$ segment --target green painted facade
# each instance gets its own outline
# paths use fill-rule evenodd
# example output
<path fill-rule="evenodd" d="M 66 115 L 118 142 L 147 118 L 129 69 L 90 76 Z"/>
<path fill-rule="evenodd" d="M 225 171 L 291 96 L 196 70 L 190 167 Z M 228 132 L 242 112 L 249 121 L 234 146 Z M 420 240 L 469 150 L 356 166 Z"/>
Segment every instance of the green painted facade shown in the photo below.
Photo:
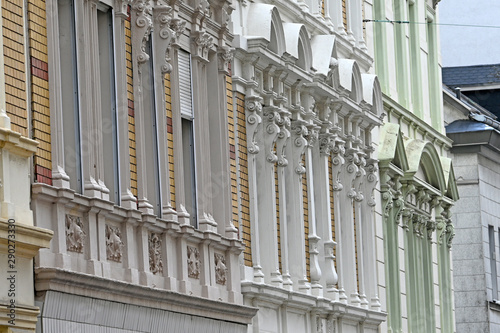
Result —
<path fill-rule="evenodd" d="M 372 50 L 375 61 L 375 71 L 379 78 L 384 95 L 384 108 L 387 115 L 386 124 L 381 128 L 378 154 L 380 173 L 380 186 L 382 201 L 385 283 L 381 287 L 385 289 L 388 318 L 387 332 L 455 332 L 451 259 L 451 248 L 454 231 L 450 210 L 458 196 L 451 160 L 447 156 L 451 143 L 443 134 L 443 113 L 438 38 L 435 1 L 415 0 L 386 0 L 373 2 L 373 17 L 380 22 L 372 22 L 366 27 L 373 31 L 374 41 Z M 411 23 L 395 23 L 401 21 Z"/>

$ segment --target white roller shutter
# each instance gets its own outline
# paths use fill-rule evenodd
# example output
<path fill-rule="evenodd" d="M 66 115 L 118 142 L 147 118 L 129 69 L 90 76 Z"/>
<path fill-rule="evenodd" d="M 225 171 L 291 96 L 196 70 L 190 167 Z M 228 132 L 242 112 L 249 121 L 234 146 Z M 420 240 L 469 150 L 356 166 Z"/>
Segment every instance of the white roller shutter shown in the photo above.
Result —
<path fill-rule="evenodd" d="M 187 117 L 191 119 L 195 116 L 193 114 L 192 101 L 192 91 L 191 68 L 191 63 L 190 54 L 182 50 L 179 50 L 178 57 L 179 84 L 180 98 L 180 110 L 182 116 Z"/>

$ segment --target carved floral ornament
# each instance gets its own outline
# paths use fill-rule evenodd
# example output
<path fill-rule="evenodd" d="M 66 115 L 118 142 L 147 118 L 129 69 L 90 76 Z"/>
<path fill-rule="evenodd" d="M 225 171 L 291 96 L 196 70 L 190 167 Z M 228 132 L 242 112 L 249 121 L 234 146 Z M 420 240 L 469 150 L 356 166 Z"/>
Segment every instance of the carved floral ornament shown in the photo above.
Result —
<path fill-rule="evenodd" d="M 107 259 L 112 261 L 121 262 L 124 244 L 121 238 L 121 231 L 119 227 L 114 226 L 106 225 L 105 233 L 106 239 L 106 251 Z"/>
<path fill-rule="evenodd" d="M 190 246 L 187 246 L 187 259 L 188 277 L 196 279 L 199 279 L 201 266 L 200 255 L 198 248 Z"/>
<path fill-rule="evenodd" d="M 172 69 L 170 51 L 172 43 L 177 43 L 185 28 L 186 22 L 174 17 L 172 7 L 162 0 L 157 0 L 153 1 L 147 0 L 132 0 L 132 20 L 135 24 L 133 35 L 133 45 L 137 53 L 137 62 L 140 64 L 149 60 L 150 56 L 146 50 L 147 43 L 151 37 L 152 31 L 156 31 L 159 38 L 156 42 L 156 47 L 160 48 L 165 54 L 162 65 L 160 66 L 162 73 L 169 73 Z"/>
<path fill-rule="evenodd" d="M 227 277 L 227 269 L 225 256 L 221 254 L 216 253 L 214 254 L 215 266 L 215 274 L 216 282 L 217 284 L 226 285 Z"/>
<path fill-rule="evenodd" d="M 66 216 L 66 244 L 67 250 L 72 252 L 83 253 L 84 243 L 87 234 L 83 230 L 83 224 L 80 217 L 68 214 Z"/>
<path fill-rule="evenodd" d="M 163 273 L 162 250 L 162 241 L 160 237 L 157 233 L 150 233 L 148 237 L 149 259 L 150 272 L 154 274 L 161 274 Z"/>

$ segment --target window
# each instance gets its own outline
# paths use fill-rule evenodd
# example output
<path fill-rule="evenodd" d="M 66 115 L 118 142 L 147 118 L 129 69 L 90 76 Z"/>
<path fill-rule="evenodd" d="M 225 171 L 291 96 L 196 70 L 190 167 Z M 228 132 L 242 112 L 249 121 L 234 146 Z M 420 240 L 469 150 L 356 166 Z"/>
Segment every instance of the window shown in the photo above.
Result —
<path fill-rule="evenodd" d="M 493 226 L 489 226 L 489 247 L 490 263 L 491 271 L 492 293 L 492 300 L 497 300 L 498 298 L 497 272 L 496 261 L 496 256 L 494 228 Z"/>
<path fill-rule="evenodd" d="M 153 42 L 150 36 L 146 46 L 146 51 L 150 56 L 149 61 L 142 66 L 142 76 L 144 79 L 143 86 L 144 123 L 145 161 L 144 166 L 146 170 L 146 197 L 158 216 L 161 216 L 161 202 L 160 179 L 159 169 L 158 144 L 158 133 L 157 118 L 154 87 L 155 79 L 153 52 Z"/>
<path fill-rule="evenodd" d="M 74 0 L 58 0 L 59 33 L 60 59 L 61 87 L 62 111 L 63 129 L 64 151 L 64 168 L 66 173 L 70 178 L 70 187 L 78 193 L 82 193 L 81 143 L 79 104 L 79 95 L 77 69 L 76 34 L 75 19 L 75 7 Z"/>
<path fill-rule="evenodd" d="M 182 150 L 183 158 L 185 205 L 186 209 L 190 216 L 191 225 L 197 227 L 197 214 L 196 175 L 194 137 L 194 118 L 192 96 L 191 61 L 190 56 L 187 52 L 179 50 L 178 64 L 179 68 L 179 80 L 180 102 L 182 139 Z"/>
<path fill-rule="evenodd" d="M 117 130 L 116 97 L 115 81 L 113 37 L 113 27 L 112 10 L 108 7 L 103 5 L 98 7 L 97 15 L 98 29 L 100 82 L 101 112 L 103 154 L 105 161 L 103 161 L 104 175 L 104 181 L 110 192 L 109 199 L 119 205 L 120 192 L 119 187 L 118 145 Z M 107 161 L 106 157 L 113 157 L 113 161 Z"/>

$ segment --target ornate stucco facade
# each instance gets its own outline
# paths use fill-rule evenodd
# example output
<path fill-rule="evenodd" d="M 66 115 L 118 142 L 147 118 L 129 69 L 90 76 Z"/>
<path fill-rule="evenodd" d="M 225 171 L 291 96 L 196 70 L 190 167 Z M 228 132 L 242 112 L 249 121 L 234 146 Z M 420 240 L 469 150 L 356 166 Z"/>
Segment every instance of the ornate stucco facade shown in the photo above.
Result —
<path fill-rule="evenodd" d="M 451 256 L 451 250 L 454 228 L 450 210 L 458 196 L 452 164 L 449 154 L 452 142 L 444 134 L 438 38 L 436 20 L 437 1 L 414 0 L 410 1 L 374 1 L 370 9 L 375 21 L 366 23 L 368 39 L 368 47 L 375 58 L 375 71 L 379 77 L 383 93 L 384 111 L 387 115 L 387 122 L 381 129 L 378 153 L 383 216 L 380 236 L 384 238 L 384 261 L 380 264 L 385 271 L 385 280 L 379 285 L 386 297 L 388 320 L 382 327 L 382 331 L 399 332 L 455 332 Z M 421 25 L 415 22 L 428 22 Z"/>
<path fill-rule="evenodd" d="M 385 304 L 380 303 L 376 262 L 375 211 L 376 202 L 374 191 L 378 181 L 378 169 L 375 151 L 378 140 L 375 129 L 382 124 L 382 98 L 378 78 L 368 72 L 374 61 L 367 52 L 362 23 L 363 1 L 304 1 L 292 2 L 240 1 L 234 3 L 233 22 L 235 57 L 232 69 L 232 85 L 237 97 L 245 101 L 245 123 L 237 122 L 237 128 L 246 128 L 246 136 L 235 140 L 236 150 L 247 149 L 248 153 L 237 159 L 237 185 L 246 191 L 237 203 L 249 209 L 249 220 L 243 226 L 242 234 L 247 248 L 242 269 L 242 292 L 246 305 L 260 308 L 251 325 L 250 332 L 377 332 L 379 324 L 386 319 Z"/>
<path fill-rule="evenodd" d="M 457 197 L 451 161 L 446 157 L 451 142 L 443 135 L 441 98 L 432 90 L 439 82 L 436 33 L 428 27 L 428 42 L 406 45 L 405 30 L 362 21 L 406 12 L 394 3 L 351 0 L 273 2 L 269 1 L 55 0 L 2 1 L 3 77 L 0 92 L 6 113 L 0 115 L 6 143 L 0 147 L 23 158 L 8 159 L 2 150 L 2 163 L 12 164 L 2 177 L 3 201 L 20 203 L 1 217 L 9 218 L 11 212 L 39 237 L 30 244 L 24 268 L 34 279 L 25 281 L 26 303 L 32 314 L 26 330 L 44 332 L 226 332 L 309 333 L 402 331 L 453 332 L 453 312 L 449 245 L 454 233 L 448 210 Z M 435 4 L 411 0 L 409 13 L 433 17 Z M 13 188 L 24 195 L 8 198 Z M 408 59 L 415 47 L 421 56 Z M 33 276 L 29 260 L 35 256 Z"/>

